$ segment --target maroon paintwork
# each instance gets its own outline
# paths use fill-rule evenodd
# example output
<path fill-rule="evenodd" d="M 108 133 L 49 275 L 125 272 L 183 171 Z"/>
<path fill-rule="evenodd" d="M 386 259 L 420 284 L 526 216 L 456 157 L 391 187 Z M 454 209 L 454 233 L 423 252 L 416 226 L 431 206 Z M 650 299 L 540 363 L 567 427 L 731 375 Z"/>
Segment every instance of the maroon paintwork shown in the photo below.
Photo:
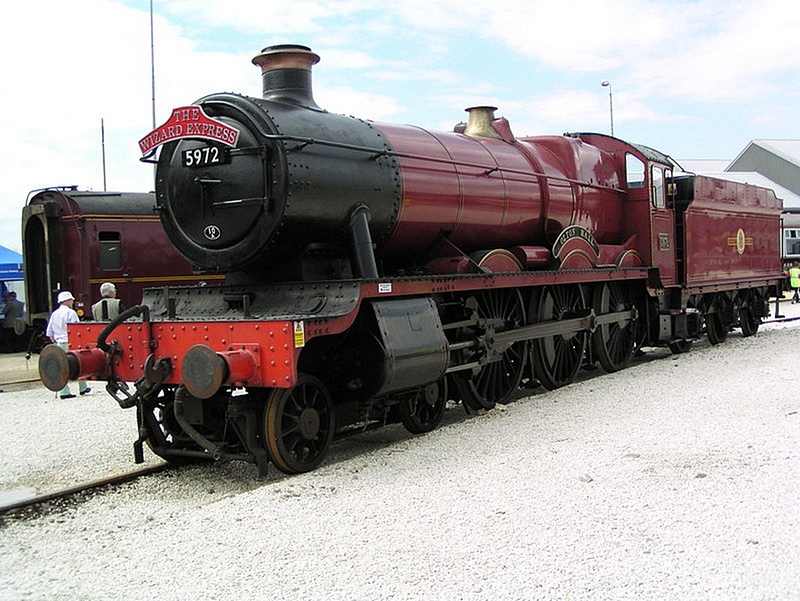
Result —
<path fill-rule="evenodd" d="M 724 285 L 755 278 L 774 277 L 779 273 L 776 229 L 779 221 L 780 203 L 765 189 L 696 177 L 694 200 L 684 212 L 667 202 L 672 165 L 668 158 L 660 153 L 599 134 L 514 138 L 504 120 L 493 120 L 502 138 L 472 137 L 456 132 L 432 132 L 416 127 L 385 124 L 376 125 L 400 155 L 404 195 L 400 214 L 393 234 L 379 252 L 387 258 L 431 247 L 442 234 L 456 248 L 467 252 L 511 250 L 514 246 L 523 270 L 544 266 L 526 260 L 531 255 L 545 256 L 561 233 L 571 226 L 580 226 L 599 244 L 595 248 L 576 237 L 553 254 L 560 269 L 587 269 L 602 266 L 625 267 L 654 266 L 649 281 L 653 290 L 674 286 Z M 644 167 L 643 185 L 627 189 L 626 156 L 634 156 Z M 434 260 L 429 266 L 436 272 L 461 273 L 469 270 L 469 263 L 457 258 Z M 747 243 L 740 254 L 734 243 L 739 230 L 744 230 Z M 653 175 L 657 170 L 664 174 L 657 203 Z M 682 246 L 686 256 L 681 273 L 677 254 Z"/>
<path fill-rule="evenodd" d="M 559 233 L 571 224 L 585 227 L 600 243 L 620 244 L 624 241 L 621 216 L 625 193 L 620 184 L 621 166 L 613 156 L 578 139 L 554 136 L 518 139 L 476 138 L 454 132 L 433 132 L 410 126 L 376 124 L 400 155 L 404 194 L 400 215 L 394 233 L 381 250 L 382 256 L 396 256 L 430 246 L 443 232 L 454 246 L 465 250 L 510 248 L 516 246 L 550 246 Z"/>
<path fill-rule="evenodd" d="M 780 239 L 776 234 L 780 229 L 782 202 L 776 198 L 774 191 L 746 184 L 700 176 L 694 176 L 694 199 L 685 213 L 686 249 L 686 285 L 691 286 L 728 284 L 766 276 L 776 276 L 781 271 Z"/>

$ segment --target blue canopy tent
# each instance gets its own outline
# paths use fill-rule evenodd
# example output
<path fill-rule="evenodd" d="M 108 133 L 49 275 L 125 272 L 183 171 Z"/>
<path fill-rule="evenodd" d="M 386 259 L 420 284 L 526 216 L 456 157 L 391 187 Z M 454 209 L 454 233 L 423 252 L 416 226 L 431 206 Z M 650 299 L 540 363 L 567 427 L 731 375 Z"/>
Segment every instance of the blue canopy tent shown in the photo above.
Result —
<path fill-rule="evenodd" d="M 22 255 L 12 250 L 0 245 L 0 292 L 7 292 L 6 282 L 17 281 L 23 281 L 24 277 L 23 272 L 22 259 Z"/>

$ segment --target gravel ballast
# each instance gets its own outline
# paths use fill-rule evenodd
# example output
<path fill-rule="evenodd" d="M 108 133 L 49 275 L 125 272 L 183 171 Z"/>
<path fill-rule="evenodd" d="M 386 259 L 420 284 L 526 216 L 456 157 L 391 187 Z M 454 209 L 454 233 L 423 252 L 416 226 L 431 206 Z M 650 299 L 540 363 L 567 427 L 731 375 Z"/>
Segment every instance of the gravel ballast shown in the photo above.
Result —
<path fill-rule="evenodd" d="M 442 599 L 535 599 L 794 598 L 800 588 L 800 394 L 798 390 L 798 322 L 765 325 L 756 337 L 743 339 L 737 332 L 717 348 L 703 341 L 683 356 L 648 349 L 647 360 L 619 373 L 588 378 L 558 391 L 542 392 L 479 416 L 465 417 L 460 407 L 450 407 L 442 427 L 428 435 L 414 437 L 397 425 L 337 442 L 325 463 L 313 473 L 286 478 L 274 470 L 262 480 L 248 464 L 194 465 L 154 475 L 30 517 L 6 519 L 0 527 L 0 599 Z M 40 389 L 0 394 L 4 425 L 0 434 L 0 490 L 51 488 L 134 469 L 131 449 L 136 417 L 99 392 L 69 401 L 54 400 L 52 394 Z"/>

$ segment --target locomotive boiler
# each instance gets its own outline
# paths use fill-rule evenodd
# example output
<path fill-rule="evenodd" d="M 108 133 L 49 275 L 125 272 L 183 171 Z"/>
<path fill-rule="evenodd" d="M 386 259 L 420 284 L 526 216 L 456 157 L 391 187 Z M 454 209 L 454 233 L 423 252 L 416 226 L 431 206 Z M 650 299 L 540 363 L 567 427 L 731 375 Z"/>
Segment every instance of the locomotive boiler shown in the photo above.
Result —
<path fill-rule="evenodd" d="M 573 381 L 582 367 L 598 362 L 607 372 L 624 368 L 642 345 L 664 345 L 683 353 L 704 333 L 716 345 L 735 327 L 752 336 L 767 311 L 767 298 L 782 276 L 778 239 L 781 204 L 770 190 L 692 175 L 675 176 L 675 163 L 658 151 L 601 134 L 519 137 L 493 107 L 473 107 L 452 132 L 435 132 L 413 126 L 379 123 L 328 113 L 312 99 L 311 68 L 320 58 L 304 46 L 268 46 L 252 61 L 262 69 L 263 98 L 216 93 L 174 110 L 168 121 L 139 142 L 144 155 L 157 149 L 156 204 L 169 239 L 197 271 L 225 275 L 225 285 L 149 289 L 143 301 L 109 324 L 71 324 L 69 353 L 52 346 L 42 353 L 39 370 L 47 387 L 58 390 L 68 378 L 100 379 L 123 408 L 137 406 L 139 433 L 135 446 L 138 461 L 144 444 L 169 461 L 229 458 L 254 462 L 262 473 L 270 462 L 288 474 L 316 468 L 334 437 L 398 420 L 416 434 L 437 426 L 450 399 L 470 410 L 488 410 L 528 387 L 558 388 Z"/>
<path fill-rule="evenodd" d="M 544 266 L 549 260 L 548 248 L 568 225 L 584 227 L 599 244 L 619 244 L 623 242 L 621 168 L 612 155 L 571 136 L 515 139 L 506 120 L 493 118 L 493 107 L 472 107 L 462 133 L 433 132 L 417 127 L 373 123 L 322 111 L 312 100 L 311 67 L 319 57 L 302 47 L 270 47 L 253 60 L 263 69 L 263 100 L 227 94 L 208 95 L 197 103 L 203 112 L 239 132 L 237 147 L 216 149 L 203 139 L 185 138 L 164 146 L 158 165 L 158 204 L 166 230 L 180 252 L 200 268 L 223 272 L 241 271 L 267 273 L 270 280 L 376 276 L 368 252 L 350 261 L 353 236 L 358 249 L 373 244 L 383 273 L 424 269 L 433 273 L 470 269 L 465 263 L 440 261 L 441 257 L 470 257 L 479 265 L 484 261 L 520 269 L 532 262 Z M 172 113 L 175 128 L 190 120 L 189 108 Z M 485 253 L 507 248 L 502 257 Z"/>

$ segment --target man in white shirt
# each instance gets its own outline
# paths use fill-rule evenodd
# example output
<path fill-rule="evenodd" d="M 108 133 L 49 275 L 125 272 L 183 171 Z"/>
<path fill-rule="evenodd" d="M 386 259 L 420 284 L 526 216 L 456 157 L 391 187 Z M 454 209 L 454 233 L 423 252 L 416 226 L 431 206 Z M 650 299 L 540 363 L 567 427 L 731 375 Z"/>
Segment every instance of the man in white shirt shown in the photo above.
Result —
<path fill-rule="evenodd" d="M 68 291 L 63 291 L 58 294 L 57 300 L 59 304 L 58 308 L 51 314 L 46 331 L 46 336 L 65 351 L 68 351 L 68 345 L 67 324 L 72 323 L 77 323 L 79 320 L 77 313 L 72 309 L 74 302 L 74 296 Z M 71 392 L 68 382 L 63 389 L 59 392 L 60 398 L 65 399 L 76 397 Z M 89 393 L 90 389 L 85 381 L 79 380 L 79 392 L 81 395 Z"/>

